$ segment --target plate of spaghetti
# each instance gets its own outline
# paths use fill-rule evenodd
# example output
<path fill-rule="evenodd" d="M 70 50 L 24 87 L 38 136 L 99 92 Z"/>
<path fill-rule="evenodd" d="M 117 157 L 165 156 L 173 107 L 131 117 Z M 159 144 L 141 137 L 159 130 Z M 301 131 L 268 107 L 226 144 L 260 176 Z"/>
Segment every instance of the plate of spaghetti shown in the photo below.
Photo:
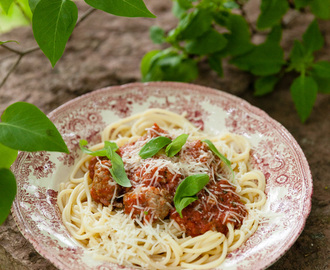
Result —
<path fill-rule="evenodd" d="M 302 150 L 288 131 L 264 112 L 241 99 L 221 91 L 191 84 L 163 82 L 137 83 L 101 89 L 77 98 L 56 109 L 48 115 L 62 135 L 71 154 L 47 152 L 21 153 L 12 168 L 17 178 L 18 186 L 17 196 L 13 206 L 13 215 L 22 233 L 33 245 L 36 250 L 60 269 L 97 269 L 101 270 L 128 269 L 265 269 L 281 257 L 294 243 L 302 231 L 311 208 L 312 180 L 309 167 Z"/>

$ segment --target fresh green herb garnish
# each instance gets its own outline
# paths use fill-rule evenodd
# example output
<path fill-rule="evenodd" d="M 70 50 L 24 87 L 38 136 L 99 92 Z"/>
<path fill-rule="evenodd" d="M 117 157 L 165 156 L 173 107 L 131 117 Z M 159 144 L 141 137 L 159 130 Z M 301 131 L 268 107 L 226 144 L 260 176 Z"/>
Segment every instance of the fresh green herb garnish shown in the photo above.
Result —
<path fill-rule="evenodd" d="M 207 143 L 211 151 L 217 156 L 225 163 L 232 173 L 233 175 L 233 179 L 234 177 L 234 172 L 232 168 L 231 167 L 231 163 L 225 156 L 221 154 L 211 141 L 207 139 L 201 141 Z"/>
<path fill-rule="evenodd" d="M 172 142 L 171 139 L 163 136 L 158 136 L 160 137 L 156 137 L 147 142 L 141 149 L 139 153 L 140 157 L 143 159 L 149 158 L 153 156 L 159 152 L 162 148 L 166 146 Z"/>
<path fill-rule="evenodd" d="M 197 175 L 192 175 L 185 178 L 178 186 L 175 193 L 174 199 L 174 203 L 176 210 L 179 214 L 182 219 L 182 210 L 186 207 L 191 203 L 197 200 L 198 198 L 196 195 L 199 191 L 203 189 L 205 185 L 209 182 L 209 176 L 206 174 L 195 174 Z"/>
<path fill-rule="evenodd" d="M 175 139 L 166 147 L 165 152 L 168 157 L 172 157 L 180 151 L 185 143 L 189 135 L 187 134 L 182 134 Z"/>
<path fill-rule="evenodd" d="M 123 162 L 120 156 L 115 152 L 118 148 L 117 144 L 113 142 L 106 141 L 103 148 L 99 150 L 93 151 L 90 150 L 83 146 L 87 145 L 87 141 L 85 140 L 80 140 L 79 144 L 82 151 L 90 155 L 95 156 L 106 156 L 111 162 L 111 167 L 109 170 L 115 182 L 124 187 L 131 187 L 131 185 L 130 180 L 129 180 L 125 171 Z"/>

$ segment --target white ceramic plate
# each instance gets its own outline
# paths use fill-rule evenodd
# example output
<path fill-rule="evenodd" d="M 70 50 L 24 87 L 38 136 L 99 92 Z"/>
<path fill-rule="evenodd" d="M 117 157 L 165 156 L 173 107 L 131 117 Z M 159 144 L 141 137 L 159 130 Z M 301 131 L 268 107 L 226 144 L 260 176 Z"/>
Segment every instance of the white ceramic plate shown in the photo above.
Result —
<path fill-rule="evenodd" d="M 264 210 L 269 213 L 269 218 L 264 220 L 254 235 L 252 235 L 242 247 L 228 255 L 226 261 L 217 269 L 265 269 L 281 257 L 294 243 L 302 231 L 311 208 L 312 180 L 309 166 L 301 149 L 293 137 L 285 128 L 262 111 L 243 100 L 221 91 L 190 84 L 157 82 L 148 84 L 136 83 L 98 90 L 70 101 L 49 114 L 50 119 L 54 122 L 67 144 L 71 154 L 45 152 L 29 153 L 20 153 L 12 168 L 17 178 L 18 192 L 13 207 L 13 214 L 22 233 L 33 245 L 37 251 L 60 269 L 66 270 L 103 269 L 128 269 L 120 266 L 93 260 L 90 254 L 73 240 L 62 223 L 56 200 L 60 182 L 66 181 L 73 165 L 81 153 L 78 145 L 79 139 L 86 139 L 92 143 L 100 142 L 100 131 L 108 124 L 121 118 L 152 108 L 164 108 L 179 113 L 186 111 L 189 120 L 208 131 L 215 133 L 225 130 L 243 135 L 248 138 L 252 145 L 251 159 L 255 166 L 264 172 L 267 182 L 266 191 L 268 200 Z"/>

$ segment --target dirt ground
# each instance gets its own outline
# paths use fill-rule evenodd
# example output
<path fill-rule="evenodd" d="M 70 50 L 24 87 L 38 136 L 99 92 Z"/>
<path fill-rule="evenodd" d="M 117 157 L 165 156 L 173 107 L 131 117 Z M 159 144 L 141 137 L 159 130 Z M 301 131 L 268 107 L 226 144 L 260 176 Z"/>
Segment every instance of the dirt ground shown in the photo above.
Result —
<path fill-rule="evenodd" d="M 152 49 L 159 48 L 149 40 L 148 30 L 151 25 L 158 25 L 170 30 L 176 22 L 170 10 L 171 1 L 146 1 L 146 3 L 152 12 L 157 15 L 157 19 L 135 18 L 121 18 L 96 11 L 74 30 L 63 57 L 53 69 L 44 55 L 39 51 L 25 56 L 19 66 L 0 90 L 0 113 L 11 103 L 22 101 L 33 103 L 46 113 L 73 98 L 102 87 L 140 81 L 139 63 L 143 55 Z M 270 95 L 260 98 L 253 96 L 252 83 L 253 77 L 226 64 L 224 66 L 225 77 L 220 78 L 201 63 L 201 75 L 194 83 L 220 89 L 240 97 L 263 110 L 287 128 L 299 143 L 307 158 L 313 175 L 314 189 L 311 214 L 307 220 L 305 229 L 291 249 L 269 269 L 273 270 L 286 269 L 330 269 L 330 169 L 329 140 L 330 130 L 329 118 L 330 110 L 330 95 L 318 95 L 312 114 L 305 124 L 301 124 L 294 108 L 289 89 L 294 74 L 287 75 Z M 38 254 L 19 232 L 11 216 L 0 228 L 0 270 L 56 269 L 52 264 Z M 294 39 L 300 36 L 311 19 L 311 15 L 300 15 L 292 14 L 286 18 L 289 22 L 282 41 L 286 48 L 290 47 Z M 30 28 L 19 28 L 0 36 L 0 40 L 14 39 L 20 41 L 20 45 L 12 44 L 18 49 L 26 49 L 34 46 L 35 42 Z M 320 26 L 325 38 L 325 48 L 316 56 L 320 59 L 330 60 L 330 22 L 323 21 Z M 0 80 L 15 60 L 8 51 L 0 47 Z M 258 14 L 255 4 L 248 4 L 247 11 L 251 20 L 255 20 Z M 80 15 L 87 8 L 83 1 L 78 2 Z M 262 37 L 255 37 L 257 41 Z"/>

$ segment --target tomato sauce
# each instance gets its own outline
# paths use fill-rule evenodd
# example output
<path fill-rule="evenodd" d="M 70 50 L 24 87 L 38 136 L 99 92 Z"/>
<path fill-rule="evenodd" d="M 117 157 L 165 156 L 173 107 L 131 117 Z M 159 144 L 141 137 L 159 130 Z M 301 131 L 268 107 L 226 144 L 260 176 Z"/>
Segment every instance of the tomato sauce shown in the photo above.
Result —
<path fill-rule="evenodd" d="M 114 181 L 110 173 L 111 162 L 103 157 L 96 157 L 91 159 L 89 167 L 89 173 L 90 177 L 93 181 L 90 190 L 93 200 L 106 206 L 113 202 L 116 208 L 122 208 L 124 212 L 132 218 L 137 218 L 143 221 L 152 223 L 158 220 L 163 220 L 167 218 L 174 219 L 187 234 L 191 236 L 198 236 L 210 230 L 216 231 L 226 234 L 228 230 L 226 225 L 229 221 L 235 228 L 239 228 L 247 214 L 245 206 L 241 203 L 239 195 L 235 191 L 235 187 L 230 184 L 227 180 L 215 179 L 216 172 L 222 172 L 220 159 L 211 152 L 207 144 L 198 140 L 193 141 L 187 141 L 185 147 L 170 162 L 187 161 L 192 161 L 205 164 L 210 168 L 210 181 L 205 188 L 200 191 L 197 195 L 198 199 L 182 210 L 182 219 L 175 209 L 173 199 L 176 189 L 179 184 L 186 176 L 179 172 L 171 170 L 168 166 L 163 165 L 159 167 L 155 165 L 160 160 L 165 158 L 164 154 L 158 154 L 153 157 L 148 159 L 150 162 L 155 161 L 153 165 L 146 163 L 126 172 L 128 177 L 131 181 L 132 187 L 128 188 L 123 188 Z M 141 137 L 140 141 L 159 136 L 169 136 L 167 132 L 155 124 L 153 127 L 147 130 L 147 134 Z M 137 146 L 136 142 L 126 144 L 118 149 L 117 152 L 120 156 L 131 156 Z M 169 158 L 165 157 L 168 163 Z"/>
<path fill-rule="evenodd" d="M 175 210 L 172 211 L 170 217 L 175 220 L 186 233 L 191 236 L 197 236 L 202 234 L 209 230 L 217 231 L 226 234 L 228 230 L 226 223 L 232 223 L 235 229 L 241 226 L 243 220 L 247 214 L 247 212 L 239 197 L 235 192 L 235 188 L 226 180 L 221 180 L 216 183 L 212 182 L 207 185 L 206 188 L 199 192 L 197 196 L 198 200 L 195 201 L 182 210 L 182 219 Z"/>

